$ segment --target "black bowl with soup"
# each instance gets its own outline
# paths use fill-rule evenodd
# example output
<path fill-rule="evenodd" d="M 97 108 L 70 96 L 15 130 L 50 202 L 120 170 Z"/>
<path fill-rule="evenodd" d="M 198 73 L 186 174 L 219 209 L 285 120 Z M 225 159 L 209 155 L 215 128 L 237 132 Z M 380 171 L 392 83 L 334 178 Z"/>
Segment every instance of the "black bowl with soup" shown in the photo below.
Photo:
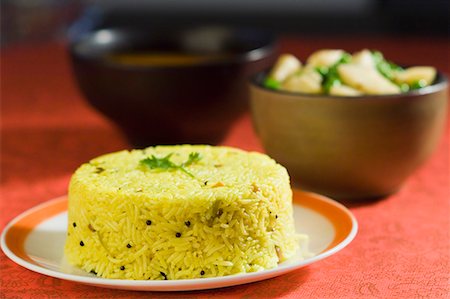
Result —
<path fill-rule="evenodd" d="M 109 28 L 90 32 L 70 42 L 70 54 L 76 80 L 82 92 L 89 103 L 112 120 L 122 129 L 134 147 L 141 147 L 158 144 L 204 143 L 213 144 L 220 142 L 235 119 L 239 117 L 248 107 L 246 84 L 246 77 L 253 73 L 269 66 L 274 60 L 273 56 L 275 43 L 273 36 L 267 33 L 248 29 L 238 29 L 219 27 L 196 27 L 179 29 Z"/>

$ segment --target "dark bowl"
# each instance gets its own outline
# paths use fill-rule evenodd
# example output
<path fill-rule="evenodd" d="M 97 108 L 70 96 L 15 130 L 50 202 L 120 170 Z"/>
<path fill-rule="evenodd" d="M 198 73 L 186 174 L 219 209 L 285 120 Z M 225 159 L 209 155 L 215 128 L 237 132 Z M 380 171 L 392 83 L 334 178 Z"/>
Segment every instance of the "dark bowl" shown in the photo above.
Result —
<path fill-rule="evenodd" d="M 265 72 L 256 75 L 250 85 L 252 113 L 255 127 L 267 153 L 288 169 L 294 185 L 339 199 L 361 199 L 382 197 L 398 190 L 406 179 L 410 175 L 428 158 L 435 148 L 443 132 L 447 110 L 447 78 L 439 73 L 435 84 L 418 90 L 396 95 L 345 97 L 303 94 L 271 90 L 263 87 L 262 82 Z"/>
<path fill-rule="evenodd" d="M 76 79 L 81 90 L 88 102 L 122 128 L 134 147 L 140 147 L 159 144 L 200 143 L 214 144 L 220 142 L 235 119 L 241 115 L 248 107 L 246 80 L 249 75 L 267 67 L 273 62 L 275 41 L 270 34 L 249 29 L 235 29 L 219 27 L 198 27 L 173 30 L 149 30 L 142 28 L 103 29 L 91 32 L 70 43 L 70 54 Z M 148 53 L 158 53 L 174 55 L 194 55 L 198 58 L 186 63 L 142 62 L 126 62 L 111 58 L 128 53 L 144 55 Z"/>

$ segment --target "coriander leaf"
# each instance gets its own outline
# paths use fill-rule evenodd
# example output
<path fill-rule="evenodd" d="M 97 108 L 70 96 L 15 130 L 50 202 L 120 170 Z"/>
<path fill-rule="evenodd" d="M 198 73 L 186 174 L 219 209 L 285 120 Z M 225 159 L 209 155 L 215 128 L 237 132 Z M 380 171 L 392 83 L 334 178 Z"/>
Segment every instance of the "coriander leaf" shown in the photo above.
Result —
<path fill-rule="evenodd" d="M 200 153 L 196 152 L 191 152 L 189 155 L 188 159 L 185 163 L 181 164 L 184 166 L 188 166 L 193 163 L 198 162 L 201 158 Z"/>
<path fill-rule="evenodd" d="M 328 76 L 323 86 L 324 89 L 327 94 L 328 94 L 333 86 L 337 85 L 341 85 L 342 83 L 339 77 L 337 76 Z"/>
<path fill-rule="evenodd" d="M 327 67 L 323 67 L 324 66 L 320 67 L 316 67 L 315 70 L 323 77 L 324 77 L 328 74 L 329 70 L 329 68 Z"/>
<path fill-rule="evenodd" d="M 411 90 L 414 90 L 422 88 L 426 86 L 427 86 L 427 84 L 425 80 L 418 80 L 416 81 L 411 84 L 410 85 Z"/>
<path fill-rule="evenodd" d="M 150 168 L 151 169 L 158 169 L 156 168 L 165 169 L 175 168 L 178 166 L 174 164 L 174 163 L 170 161 L 170 157 L 173 155 L 172 153 L 162 158 L 158 158 L 152 154 L 151 158 L 147 158 L 140 161 L 140 163 Z"/>
<path fill-rule="evenodd" d="M 184 167 L 180 166 L 177 168 L 191 177 L 194 178 L 196 177 L 191 173 L 192 172 L 187 171 Z"/>
<path fill-rule="evenodd" d="M 384 57 L 382 53 L 381 52 L 376 50 L 372 50 L 371 52 L 373 60 L 374 60 L 375 64 L 379 64 L 380 62 L 384 61 Z"/>
<path fill-rule="evenodd" d="M 144 159 L 140 160 L 140 164 L 145 166 L 151 169 L 157 169 L 169 171 L 180 170 L 190 176 L 194 178 L 194 175 L 184 168 L 185 167 L 197 162 L 202 158 L 198 152 L 190 152 L 189 156 L 187 161 L 179 165 L 176 164 L 169 160 L 173 153 L 171 153 L 166 156 L 162 158 L 159 158 L 153 155 Z"/>
<path fill-rule="evenodd" d="M 400 90 L 403 92 L 408 92 L 410 90 L 410 86 L 406 83 L 401 83 L 400 85 L 399 83 Z"/>
<path fill-rule="evenodd" d="M 391 69 L 395 71 L 404 71 L 404 69 L 400 66 L 396 64 L 389 61 L 387 61 Z"/>
<path fill-rule="evenodd" d="M 401 71 L 404 69 L 399 66 L 385 59 L 382 53 L 378 51 L 372 51 L 372 56 L 375 63 L 375 65 L 379 73 L 381 74 L 386 78 L 392 81 L 394 78 L 394 73 L 397 71 Z"/>
<path fill-rule="evenodd" d="M 349 63 L 351 60 L 351 55 L 347 53 L 344 53 L 338 61 L 331 66 L 323 77 L 322 86 L 325 92 L 325 93 L 329 94 L 330 90 L 332 86 L 341 84 L 341 80 L 337 70 L 339 65 Z"/>
<path fill-rule="evenodd" d="M 277 90 L 280 89 L 281 83 L 273 78 L 268 77 L 264 80 L 263 84 L 266 88 L 273 89 Z"/>
<path fill-rule="evenodd" d="M 338 64 L 347 63 L 351 62 L 352 56 L 352 55 L 348 53 L 344 53 L 344 55 L 343 53 L 340 59 L 337 63 Z"/>

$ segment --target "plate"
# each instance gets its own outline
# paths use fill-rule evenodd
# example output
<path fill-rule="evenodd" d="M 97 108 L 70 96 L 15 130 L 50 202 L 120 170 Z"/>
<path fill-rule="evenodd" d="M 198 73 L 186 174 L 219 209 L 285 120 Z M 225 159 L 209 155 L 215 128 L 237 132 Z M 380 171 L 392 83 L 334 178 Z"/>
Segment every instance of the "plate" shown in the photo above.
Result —
<path fill-rule="evenodd" d="M 222 277 L 178 280 L 124 280 L 99 278 L 80 269 L 71 266 L 65 261 L 63 253 L 67 227 L 67 196 L 61 197 L 41 204 L 23 213 L 10 222 L 3 231 L 1 238 L 1 248 L 8 257 L 16 263 L 30 270 L 53 277 L 95 286 L 119 289 L 154 291 L 179 291 L 209 289 L 243 284 L 263 280 L 284 274 L 316 262 L 336 253 L 341 250 L 351 242 L 357 233 L 357 223 L 355 217 L 342 205 L 330 199 L 320 195 L 294 190 L 294 212 L 295 224 L 297 232 L 309 235 L 309 242 L 308 249 L 311 254 L 308 258 L 302 259 L 300 254 L 280 264 L 275 268 L 257 272 L 232 275 Z"/>

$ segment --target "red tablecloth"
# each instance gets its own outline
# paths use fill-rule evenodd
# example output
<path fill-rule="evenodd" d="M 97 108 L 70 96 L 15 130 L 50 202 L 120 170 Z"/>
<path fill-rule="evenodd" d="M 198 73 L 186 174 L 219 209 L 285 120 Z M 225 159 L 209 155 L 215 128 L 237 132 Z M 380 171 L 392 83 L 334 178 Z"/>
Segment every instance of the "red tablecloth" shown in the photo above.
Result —
<path fill-rule="evenodd" d="M 207 291 L 174 293 L 134 292 L 103 289 L 60 280 L 35 273 L 16 265 L 0 253 L 0 298 L 210 298 L 397 298 L 449 298 L 450 247 L 449 141 L 447 130 L 437 150 L 424 166 L 413 174 L 398 193 L 380 201 L 349 205 L 359 222 L 360 228 L 356 239 L 343 251 L 327 259 L 280 277 L 252 284 Z M 70 175 L 78 165 L 100 154 L 128 147 L 123 137 L 115 127 L 83 101 L 73 82 L 64 47 L 57 44 L 15 46 L 2 50 L 1 74 L 1 185 L 0 230 L 15 216 L 39 203 L 66 193 L 67 185 Z M 351 51 L 366 47 L 380 49 L 390 59 L 407 64 L 433 65 L 448 73 L 449 43 L 447 39 L 375 38 L 308 38 L 284 39 L 281 44 L 281 50 L 295 53 L 304 58 L 315 49 L 341 47 Z M 236 123 L 224 143 L 250 150 L 262 150 L 251 126 L 250 118 L 246 115 Z"/>

